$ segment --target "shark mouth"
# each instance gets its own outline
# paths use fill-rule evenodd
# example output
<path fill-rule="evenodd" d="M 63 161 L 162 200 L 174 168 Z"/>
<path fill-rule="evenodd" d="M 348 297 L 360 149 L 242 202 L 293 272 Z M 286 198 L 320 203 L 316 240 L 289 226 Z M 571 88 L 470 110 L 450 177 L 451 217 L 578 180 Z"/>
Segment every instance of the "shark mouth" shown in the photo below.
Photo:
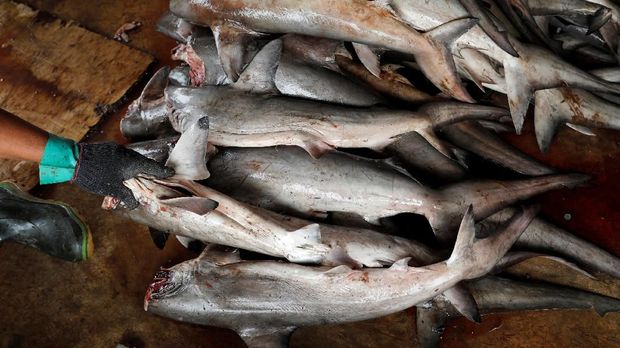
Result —
<path fill-rule="evenodd" d="M 171 290 L 175 287 L 172 283 L 168 283 L 171 277 L 171 271 L 167 269 L 161 268 L 155 275 L 153 281 L 149 286 L 146 293 L 144 300 L 144 310 L 148 312 L 148 306 L 151 301 L 162 297 L 163 294 Z"/>

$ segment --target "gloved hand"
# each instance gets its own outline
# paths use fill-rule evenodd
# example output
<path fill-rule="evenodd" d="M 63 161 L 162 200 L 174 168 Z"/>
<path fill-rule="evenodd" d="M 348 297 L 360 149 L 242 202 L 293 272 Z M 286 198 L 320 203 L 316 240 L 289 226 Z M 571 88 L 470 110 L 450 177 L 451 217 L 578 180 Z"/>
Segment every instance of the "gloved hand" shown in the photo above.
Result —
<path fill-rule="evenodd" d="M 125 203 L 130 210 L 136 208 L 139 204 L 133 195 L 131 190 L 123 185 L 123 181 L 130 179 L 141 173 L 159 178 L 166 178 L 175 174 L 174 170 L 115 143 L 104 143 L 94 144 L 78 143 L 79 156 L 72 181 L 85 190 L 96 194 L 112 196 L 119 199 Z"/>

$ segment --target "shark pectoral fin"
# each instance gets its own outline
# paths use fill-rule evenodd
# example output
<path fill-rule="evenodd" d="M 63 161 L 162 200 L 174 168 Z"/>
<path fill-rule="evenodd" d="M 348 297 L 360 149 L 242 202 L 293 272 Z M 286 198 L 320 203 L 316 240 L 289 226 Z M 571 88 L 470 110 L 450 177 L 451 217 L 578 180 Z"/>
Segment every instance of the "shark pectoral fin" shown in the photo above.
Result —
<path fill-rule="evenodd" d="M 250 30 L 238 24 L 229 22 L 222 22 L 211 26 L 216 43 L 216 45 L 223 69 L 230 80 L 237 81 L 246 64 L 252 59 L 255 52 L 250 47 L 255 39 L 262 36 L 263 34 Z"/>
<path fill-rule="evenodd" d="M 469 320 L 477 323 L 481 323 L 481 318 L 477 303 L 469 290 L 463 284 L 458 284 L 453 287 L 447 290 L 443 293 L 444 297 L 454 306 L 456 310 Z"/>
<path fill-rule="evenodd" d="M 282 50 L 282 39 L 276 39 L 265 45 L 261 51 L 259 51 L 240 76 L 236 83 L 232 85 L 233 88 L 247 91 L 255 93 L 278 93 L 275 83 L 275 77 Z"/>
<path fill-rule="evenodd" d="M 477 24 L 478 20 L 474 18 L 461 18 L 443 24 L 425 33 L 424 36 L 429 42 L 429 46 L 432 48 L 431 52 L 427 52 L 415 55 L 418 64 L 425 75 L 431 82 L 443 92 L 463 102 L 474 103 L 475 101 L 467 91 L 463 85 L 458 75 L 451 51 L 449 48 L 455 40 Z"/>
<path fill-rule="evenodd" d="M 412 258 L 411 257 L 407 257 L 397 261 L 393 264 L 391 265 L 389 269 L 391 270 L 400 271 L 405 271 L 409 269 L 409 262 L 410 262 Z"/>
<path fill-rule="evenodd" d="M 149 231 L 151 238 L 158 249 L 162 250 L 165 246 L 169 236 L 169 233 L 165 232 L 149 227 Z"/>
<path fill-rule="evenodd" d="M 218 205 L 218 202 L 207 198 L 201 197 L 181 197 L 177 198 L 172 198 L 161 201 L 167 205 L 187 210 L 199 215 L 204 215 L 216 209 Z"/>
<path fill-rule="evenodd" d="M 346 250 L 341 247 L 332 247 L 330 252 L 326 255 L 324 264 L 329 265 L 344 265 L 349 267 L 352 269 L 359 269 L 365 266 L 357 261 L 350 257 Z"/>
<path fill-rule="evenodd" d="M 184 247 L 189 250 L 197 253 L 201 252 L 204 247 L 204 245 L 202 241 L 188 237 L 179 235 L 174 236 L 176 237 L 176 238 L 179 242 Z"/>
<path fill-rule="evenodd" d="M 523 66 L 515 59 L 508 59 L 508 62 L 504 64 L 507 94 L 509 106 L 516 133 L 521 134 L 526 114 L 534 92 L 532 87 L 528 80 L 527 75 L 523 70 L 522 72 Z"/>
<path fill-rule="evenodd" d="M 421 348 L 435 348 L 439 346 L 440 339 L 443 333 L 448 317 L 447 312 L 437 307 L 433 304 L 427 307 L 424 305 L 416 307 L 416 316 L 417 338 Z"/>
<path fill-rule="evenodd" d="M 324 154 L 333 150 L 335 147 L 314 136 L 307 134 L 309 135 L 302 136 L 297 145 L 302 148 L 315 159 L 319 158 Z"/>
<path fill-rule="evenodd" d="M 194 180 L 203 180 L 208 178 L 210 174 L 206 166 L 206 155 L 208 139 L 208 133 L 209 125 L 207 117 L 202 117 L 187 127 L 183 132 L 169 156 L 166 165 L 176 170 L 175 178 Z"/>
<path fill-rule="evenodd" d="M 198 258 L 198 259 L 202 260 L 206 260 L 210 262 L 219 266 L 241 262 L 241 259 L 239 249 L 227 247 L 221 245 L 213 244 L 209 244 L 202 252 Z"/>
<path fill-rule="evenodd" d="M 550 89 L 535 92 L 535 100 L 534 117 L 535 133 L 538 145 L 541 152 L 546 153 L 556 133 L 557 127 L 561 124 L 570 119 L 570 115 L 565 114 L 564 109 L 563 100 L 556 98 L 558 94 L 558 89 Z"/>
<path fill-rule="evenodd" d="M 368 45 L 353 42 L 352 44 L 355 51 L 357 55 L 361 62 L 367 70 L 371 72 L 375 77 L 381 78 L 381 67 L 380 63 L 379 58 Z"/>
<path fill-rule="evenodd" d="M 438 151 L 448 158 L 454 159 L 454 155 L 450 148 L 443 140 L 439 139 L 435 133 L 432 129 L 428 129 L 416 132 L 421 135 L 424 139 Z"/>
<path fill-rule="evenodd" d="M 583 126 L 571 123 L 566 123 L 567 126 L 575 131 L 587 136 L 590 136 L 595 137 L 596 135 L 590 128 Z"/>

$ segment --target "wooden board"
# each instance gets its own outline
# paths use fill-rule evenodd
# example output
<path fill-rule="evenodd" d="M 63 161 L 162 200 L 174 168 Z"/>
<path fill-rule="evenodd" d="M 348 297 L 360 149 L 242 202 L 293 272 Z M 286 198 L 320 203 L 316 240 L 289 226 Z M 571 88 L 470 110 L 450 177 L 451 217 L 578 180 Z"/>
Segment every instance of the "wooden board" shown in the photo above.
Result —
<path fill-rule="evenodd" d="M 74 23 L 62 20 L 10 1 L 0 0 L 0 107 L 50 132 L 78 141 L 115 105 L 140 78 L 154 59 L 150 55 L 87 30 Z M 5 160 L 0 160 L 0 180 L 13 180 L 26 189 L 34 187 L 38 181 L 36 164 Z"/>

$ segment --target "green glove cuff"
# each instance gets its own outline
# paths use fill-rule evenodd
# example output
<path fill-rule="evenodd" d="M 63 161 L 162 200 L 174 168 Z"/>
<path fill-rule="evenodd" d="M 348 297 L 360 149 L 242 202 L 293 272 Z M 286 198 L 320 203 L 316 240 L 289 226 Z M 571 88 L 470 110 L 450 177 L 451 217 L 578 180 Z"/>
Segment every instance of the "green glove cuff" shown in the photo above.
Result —
<path fill-rule="evenodd" d="M 72 180 L 79 156 L 79 150 L 77 144 L 73 141 L 50 134 L 39 167 L 39 171 L 40 185 L 51 184 L 66 182 Z"/>

